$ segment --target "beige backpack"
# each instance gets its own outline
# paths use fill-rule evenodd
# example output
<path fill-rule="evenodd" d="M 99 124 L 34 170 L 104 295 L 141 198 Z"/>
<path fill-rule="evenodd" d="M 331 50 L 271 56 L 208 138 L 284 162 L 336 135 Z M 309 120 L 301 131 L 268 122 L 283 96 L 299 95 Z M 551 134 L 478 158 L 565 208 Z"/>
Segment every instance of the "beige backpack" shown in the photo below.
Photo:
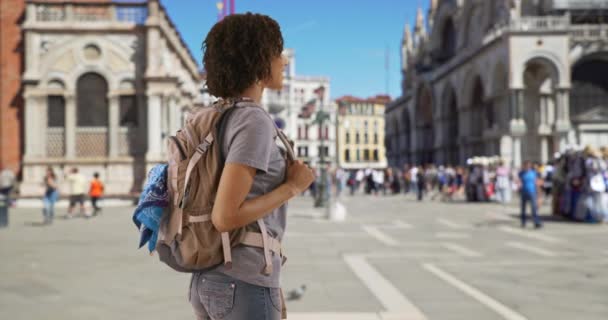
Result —
<path fill-rule="evenodd" d="M 239 244 L 263 248 L 266 266 L 263 271 L 266 275 L 272 273 L 272 264 L 270 252 L 280 255 L 285 261 L 279 241 L 269 236 L 262 219 L 258 220 L 259 229 L 249 226 L 226 233 L 221 233 L 216 230 L 211 221 L 211 213 L 224 163 L 221 139 L 225 130 L 226 121 L 235 108 L 236 103 L 241 107 L 259 107 L 250 100 L 222 100 L 210 107 L 202 108 L 187 118 L 184 128 L 169 139 L 167 151 L 168 155 L 168 175 L 167 179 L 170 203 L 160 222 L 159 233 L 156 249 L 162 261 L 177 271 L 186 272 L 203 271 L 223 263 L 228 267 L 232 267 L 231 248 Z M 277 133 L 285 148 L 288 160 L 293 160 L 294 156 L 292 148 L 284 134 L 277 128 Z"/>

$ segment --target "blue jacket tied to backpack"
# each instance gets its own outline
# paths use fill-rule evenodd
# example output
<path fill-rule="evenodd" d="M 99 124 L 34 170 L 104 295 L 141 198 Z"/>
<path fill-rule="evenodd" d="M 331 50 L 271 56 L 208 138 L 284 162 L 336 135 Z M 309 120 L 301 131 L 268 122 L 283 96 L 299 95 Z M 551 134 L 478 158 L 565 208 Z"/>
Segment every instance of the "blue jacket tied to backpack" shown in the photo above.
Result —
<path fill-rule="evenodd" d="M 138 205 L 133 215 L 133 221 L 140 231 L 140 236 L 139 249 L 148 242 L 148 247 L 151 252 L 155 250 L 161 218 L 164 211 L 169 205 L 169 194 L 167 184 L 167 178 L 168 164 L 161 164 L 152 168 L 149 175 L 139 200 Z"/>

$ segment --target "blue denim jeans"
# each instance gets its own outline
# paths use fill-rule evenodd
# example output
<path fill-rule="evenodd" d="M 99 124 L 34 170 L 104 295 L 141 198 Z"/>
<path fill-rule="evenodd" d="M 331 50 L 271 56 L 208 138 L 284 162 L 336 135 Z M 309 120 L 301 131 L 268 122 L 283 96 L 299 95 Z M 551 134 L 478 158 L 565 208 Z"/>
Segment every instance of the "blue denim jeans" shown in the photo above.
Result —
<path fill-rule="evenodd" d="M 56 191 L 46 193 L 43 199 L 44 207 L 43 211 L 44 221 L 48 223 L 52 222 L 52 221 L 54 217 L 54 212 L 55 204 L 57 200 L 59 195 L 57 190 L 54 190 Z"/>
<path fill-rule="evenodd" d="M 521 193 L 521 223 L 524 227 L 526 223 L 526 206 L 527 202 L 530 202 L 532 210 L 532 215 L 534 222 L 536 226 L 540 226 L 542 224 L 538 215 L 537 201 L 537 197 L 536 193 L 531 193 L 523 191 Z"/>
<path fill-rule="evenodd" d="M 218 272 L 194 273 L 191 280 L 189 298 L 198 320 L 240 320 L 244 319 L 269 320 L 280 320 L 281 316 L 281 294 L 279 288 L 270 288 L 262 287 L 243 282 Z"/>

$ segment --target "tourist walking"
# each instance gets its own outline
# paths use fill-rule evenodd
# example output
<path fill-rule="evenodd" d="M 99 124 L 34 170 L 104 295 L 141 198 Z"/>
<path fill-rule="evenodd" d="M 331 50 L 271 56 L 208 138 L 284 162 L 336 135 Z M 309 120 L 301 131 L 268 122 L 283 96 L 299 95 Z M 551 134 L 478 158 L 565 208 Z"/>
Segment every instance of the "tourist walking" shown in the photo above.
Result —
<path fill-rule="evenodd" d="M 504 204 L 510 202 L 511 196 L 510 198 L 511 191 L 510 170 L 504 163 L 504 161 L 500 161 L 496 170 L 496 174 L 495 181 L 497 197 L 499 203 Z"/>
<path fill-rule="evenodd" d="M 87 189 L 87 185 L 86 178 L 80 173 L 78 168 L 75 167 L 71 169 L 71 171 L 66 177 L 66 182 L 68 183 L 69 197 L 69 205 L 67 214 L 66 218 L 73 218 L 73 211 L 77 204 L 80 208 L 80 214 L 86 216 L 85 207 L 85 194 Z"/>
<path fill-rule="evenodd" d="M 45 190 L 44 192 L 43 203 L 44 204 L 43 211 L 44 224 L 50 224 L 54 221 L 55 208 L 55 204 L 59 198 L 59 194 L 57 178 L 52 168 L 48 167 L 45 175 L 43 183 Z"/>
<path fill-rule="evenodd" d="M 93 179 L 90 184 L 89 193 L 90 198 L 94 216 L 98 214 L 101 209 L 98 204 L 99 201 L 103 195 L 105 187 L 99 178 L 99 173 L 95 172 L 93 176 Z"/>
<path fill-rule="evenodd" d="M 542 223 L 538 214 L 537 195 L 538 183 L 540 179 L 539 173 L 534 169 L 530 161 L 525 161 L 522 169 L 519 174 L 519 185 L 521 200 L 521 211 L 520 215 L 522 228 L 526 227 L 526 211 L 527 203 L 530 203 L 532 212 L 532 216 L 535 228 L 542 228 Z"/>

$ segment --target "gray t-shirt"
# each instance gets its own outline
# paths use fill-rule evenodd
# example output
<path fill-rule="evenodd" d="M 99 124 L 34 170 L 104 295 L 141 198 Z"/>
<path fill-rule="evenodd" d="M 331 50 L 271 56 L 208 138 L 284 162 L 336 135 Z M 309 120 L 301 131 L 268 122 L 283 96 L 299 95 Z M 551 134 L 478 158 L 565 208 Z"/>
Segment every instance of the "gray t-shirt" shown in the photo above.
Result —
<path fill-rule="evenodd" d="M 237 163 L 246 165 L 257 169 L 251 189 L 246 199 L 254 198 L 272 191 L 284 182 L 286 166 L 285 159 L 276 143 L 277 135 L 275 126 L 266 111 L 258 107 L 248 107 L 237 105 L 238 109 L 233 112 L 227 122 L 222 146 L 224 155 L 226 155 L 226 163 Z M 232 269 L 228 270 L 221 264 L 216 270 L 239 280 L 252 284 L 265 287 L 278 288 L 281 268 L 281 260 L 280 256 L 271 252 L 273 264 L 273 273 L 267 276 L 262 273 L 265 266 L 263 249 L 244 246 L 238 246 L 232 249 Z M 268 231 L 272 237 L 282 240 L 286 225 L 286 203 L 265 216 L 264 221 Z M 257 228 L 257 223 L 253 223 L 254 227 Z"/>

